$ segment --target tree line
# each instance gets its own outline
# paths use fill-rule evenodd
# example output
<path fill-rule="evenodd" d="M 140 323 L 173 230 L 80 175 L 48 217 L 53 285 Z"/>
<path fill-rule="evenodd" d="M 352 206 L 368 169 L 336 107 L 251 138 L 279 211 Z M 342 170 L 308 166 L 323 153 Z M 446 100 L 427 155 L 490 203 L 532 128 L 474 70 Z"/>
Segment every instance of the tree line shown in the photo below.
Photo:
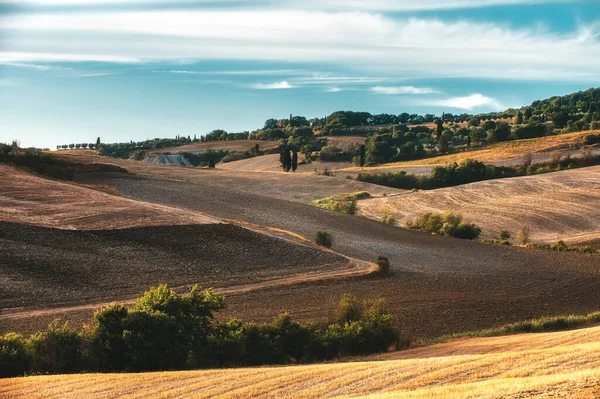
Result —
<path fill-rule="evenodd" d="M 282 314 L 271 323 L 258 324 L 239 320 L 219 321 L 214 316 L 227 306 L 223 297 L 195 285 L 185 298 L 163 285 L 149 289 L 131 308 L 121 304 L 113 304 L 96 311 L 91 322 L 79 332 L 56 320 L 45 330 L 26 338 L 11 332 L 0 337 L 0 378 L 35 373 L 129 372 L 248 366 L 315 362 L 345 356 L 362 355 L 386 351 L 405 346 L 382 299 L 360 301 L 349 295 L 344 295 L 328 319 L 319 322 L 297 323 L 287 314 Z"/>

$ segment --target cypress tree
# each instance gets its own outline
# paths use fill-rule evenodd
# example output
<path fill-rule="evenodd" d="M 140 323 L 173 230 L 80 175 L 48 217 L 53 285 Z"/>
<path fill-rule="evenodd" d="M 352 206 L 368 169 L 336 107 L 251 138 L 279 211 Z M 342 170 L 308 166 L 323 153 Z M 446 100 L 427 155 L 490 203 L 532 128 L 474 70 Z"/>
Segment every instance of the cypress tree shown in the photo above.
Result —
<path fill-rule="evenodd" d="M 366 149 L 365 145 L 363 143 L 360 147 L 360 167 L 363 167 L 365 163 Z"/>
<path fill-rule="evenodd" d="M 291 151 L 289 150 L 286 151 L 287 155 L 286 157 L 287 161 L 286 168 L 286 172 L 289 172 L 292 167 L 292 160 Z"/>
<path fill-rule="evenodd" d="M 291 168 L 293 172 L 295 172 L 297 168 L 298 164 L 298 155 L 297 151 L 293 151 L 292 162 Z"/>
<path fill-rule="evenodd" d="M 255 155 L 259 155 L 259 144 L 255 144 L 254 151 L 255 149 Z"/>

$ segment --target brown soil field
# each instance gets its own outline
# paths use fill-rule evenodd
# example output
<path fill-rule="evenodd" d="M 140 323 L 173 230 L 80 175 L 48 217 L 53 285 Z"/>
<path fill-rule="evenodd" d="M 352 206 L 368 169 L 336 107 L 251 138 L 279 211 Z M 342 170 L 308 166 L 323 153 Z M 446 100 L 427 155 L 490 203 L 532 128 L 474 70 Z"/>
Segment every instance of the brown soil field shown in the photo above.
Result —
<path fill-rule="evenodd" d="M 387 278 L 368 277 L 277 287 L 227 296 L 230 306 L 225 315 L 261 321 L 270 320 L 281 312 L 288 311 L 296 318 L 305 320 L 323 317 L 332 309 L 342 293 L 348 292 L 361 297 L 385 296 L 402 330 L 419 337 L 429 337 L 447 333 L 491 327 L 528 318 L 569 313 L 583 313 L 597 310 L 600 299 L 600 270 L 597 256 L 497 246 L 424 234 L 386 225 L 364 218 L 325 211 L 302 203 L 308 197 L 318 193 L 348 192 L 349 180 L 302 174 L 271 174 L 171 167 L 116 160 L 116 164 L 126 167 L 139 175 L 96 176 L 94 182 L 111 186 L 128 198 L 209 214 L 221 219 L 238 220 L 292 232 L 311 239 L 319 229 L 331 232 L 334 239 L 334 250 L 346 256 L 370 261 L 380 256 L 389 256 L 393 273 Z"/>
<path fill-rule="evenodd" d="M 574 331 L 466 340 L 347 362 L 297 366 L 170 372 L 135 374 L 94 374 L 51 376 L 37 376 L 4 380 L 0 393 L 8 399 L 24 398 L 41 399 L 76 397 L 85 399 L 114 397 L 127 398 L 218 398 L 222 399 L 245 398 L 375 398 L 427 398 L 434 399 L 457 398 L 489 398 L 506 399 L 529 398 L 592 398 L 600 396 L 600 358 L 597 354 L 600 349 L 600 327 Z"/>
<path fill-rule="evenodd" d="M 251 149 L 258 143 L 261 149 L 268 149 L 277 146 L 277 141 L 253 140 L 232 140 L 230 141 L 217 141 L 201 143 L 195 143 L 174 147 L 167 147 L 159 149 L 153 152 L 170 153 L 188 152 L 193 153 L 202 152 L 208 149 L 216 150 L 243 151 Z"/>
<path fill-rule="evenodd" d="M 278 154 L 271 154 L 243 160 L 219 164 L 217 165 L 217 169 L 240 172 L 244 171 L 265 172 L 284 173 L 280 164 Z M 299 164 L 296 173 L 315 173 L 315 169 L 323 171 L 324 169 L 333 170 L 345 169 L 352 166 L 352 162 L 319 162 L 315 161 L 308 164 Z M 340 177 L 345 177 L 347 174 L 340 173 Z M 301 162 L 304 156 L 299 155 Z"/>
<path fill-rule="evenodd" d="M 142 226 L 194 224 L 219 223 L 216 219 L 194 212 L 126 199 L 103 192 L 98 190 L 111 188 L 99 187 L 95 190 L 80 186 L 37 177 L 20 170 L 0 164 L 0 221 L 31 224 L 66 229 L 111 229 Z"/>
<path fill-rule="evenodd" d="M 597 210 L 600 205 L 600 167 L 597 166 L 533 176 L 494 180 L 435 190 L 405 193 L 397 196 L 376 198 L 359 201 L 359 214 L 374 219 L 380 218 L 386 205 L 393 212 L 399 225 L 404 225 L 409 221 L 426 212 L 436 212 L 453 211 L 463 214 L 466 220 L 483 228 L 483 237 L 498 239 L 500 230 L 508 230 L 514 238 L 521 227 L 526 226 L 530 228 L 532 241 L 554 243 L 560 239 L 569 243 L 589 241 L 600 238 L 600 214 Z"/>

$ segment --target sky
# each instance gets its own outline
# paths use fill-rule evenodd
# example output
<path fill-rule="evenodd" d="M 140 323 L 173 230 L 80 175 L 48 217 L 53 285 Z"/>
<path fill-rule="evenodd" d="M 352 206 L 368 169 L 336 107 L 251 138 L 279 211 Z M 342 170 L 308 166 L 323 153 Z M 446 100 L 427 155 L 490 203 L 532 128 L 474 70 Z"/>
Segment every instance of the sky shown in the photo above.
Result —
<path fill-rule="evenodd" d="M 22 146 L 56 148 L 57 144 L 104 142 L 140 141 L 148 138 L 202 135 L 216 128 L 233 132 L 260 129 L 267 118 L 285 119 L 290 114 L 321 118 L 337 110 L 367 111 L 373 113 L 480 113 L 527 105 L 535 100 L 600 86 L 600 1 L 572 0 L 237 0 L 147 0 L 0 0 L 0 142 L 20 141 Z"/>

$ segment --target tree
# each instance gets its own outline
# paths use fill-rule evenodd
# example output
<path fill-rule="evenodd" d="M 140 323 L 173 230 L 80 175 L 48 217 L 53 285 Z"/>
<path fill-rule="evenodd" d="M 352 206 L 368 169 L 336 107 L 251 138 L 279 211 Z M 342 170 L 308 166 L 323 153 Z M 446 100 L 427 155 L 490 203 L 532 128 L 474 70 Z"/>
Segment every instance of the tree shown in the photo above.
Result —
<path fill-rule="evenodd" d="M 440 154 L 443 154 L 447 152 L 448 150 L 448 142 L 445 134 L 442 134 L 439 139 L 439 150 Z"/>
<path fill-rule="evenodd" d="M 284 149 L 280 157 L 280 160 L 284 171 L 287 172 L 291 169 L 291 159 L 290 150 L 286 148 L 287 149 Z"/>
<path fill-rule="evenodd" d="M 566 112 L 560 111 L 555 114 L 552 119 L 553 124 L 555 128 L 560 129 L 561 129 L 565 128 L 570 118 L 568 114 Z"/>
<path fill-rule="evenodd" d="M 286 172 L 288 172 L 291 170 L 292 166 L 292 159 L 291 150 L 288 149 L 286 152 L 287 152 L 287 158 L 286 156 L 287 161 L 286 168 Z"/>
<path fill-rule="evenodd" d="M 360 167 L 363 167 L 365 163 L 366 151 L 366 147 L 363 143 L 360 147 L 360 159 L 359 163 Z"/>
<path fill-rule="evenodd" d="M 480 126 L 481 122 L 481 119 L 476 117 L 472 117 L 474 118 L 469 119 L 468 124 L 468 126 L 472 127 L 476 127 Z"/>
<path fill-rule="evenodd" d="M 304 155 L 306 163 L 307 162 L 311 162 L 312 152 L 312 145 L 308 144 L 306 144 L 300 149 L 300 153 Z"/>
<path fill-rule="evenodd" d="M 209 161 L 208 166 L 210 168 L 215 168 L 216 164 L 215 166 L 215 162 L 214 159 L 211 158 Z"/>
<path fill-rule="evenodd" d="M 513 123 L 518 125 L 523 123 L 523 114 L 520 110 L 515 117 L 514 116 Z"/>
<path fill-rule="evenodd" d="M 99 136 L 96 141 L 96 149 L 99 149 L 101 142 L 101 140 Z"/>
<path fill-rule="evenodd" d="M 444 123 L 443 119 L 438 119 L 435 121 L 436 125 L 436 138 L 439 140 L 441 138 L 443 131 L 443 123 Z"/>
<path fill-rule="evenodd" d="M 533 113 L 531 107 L 528 107 L 525 109 L 524 118 L 525 121 L 529 121 L 533 115 Z"/>
<path fill-rule="evenodd" d="M 263 129 L 275 129 L 278 127 L 278 123 L 276 119 L 269 119 L 265 121 Z"/>
<path fill-rule="evenodd" d="M 298 153 L 297 151 L 293 151 L 292 161 L 291 168 L 293 172 L 295 172 L 297 168 L 298 164 Z"/>
<path fill-rule="evenodd" d="M 259 144 L 257 144 L 259 143 L 255 144 L 254 151 L 256 156 L 257 155 L 258 157 L 259 153 Z"/>

